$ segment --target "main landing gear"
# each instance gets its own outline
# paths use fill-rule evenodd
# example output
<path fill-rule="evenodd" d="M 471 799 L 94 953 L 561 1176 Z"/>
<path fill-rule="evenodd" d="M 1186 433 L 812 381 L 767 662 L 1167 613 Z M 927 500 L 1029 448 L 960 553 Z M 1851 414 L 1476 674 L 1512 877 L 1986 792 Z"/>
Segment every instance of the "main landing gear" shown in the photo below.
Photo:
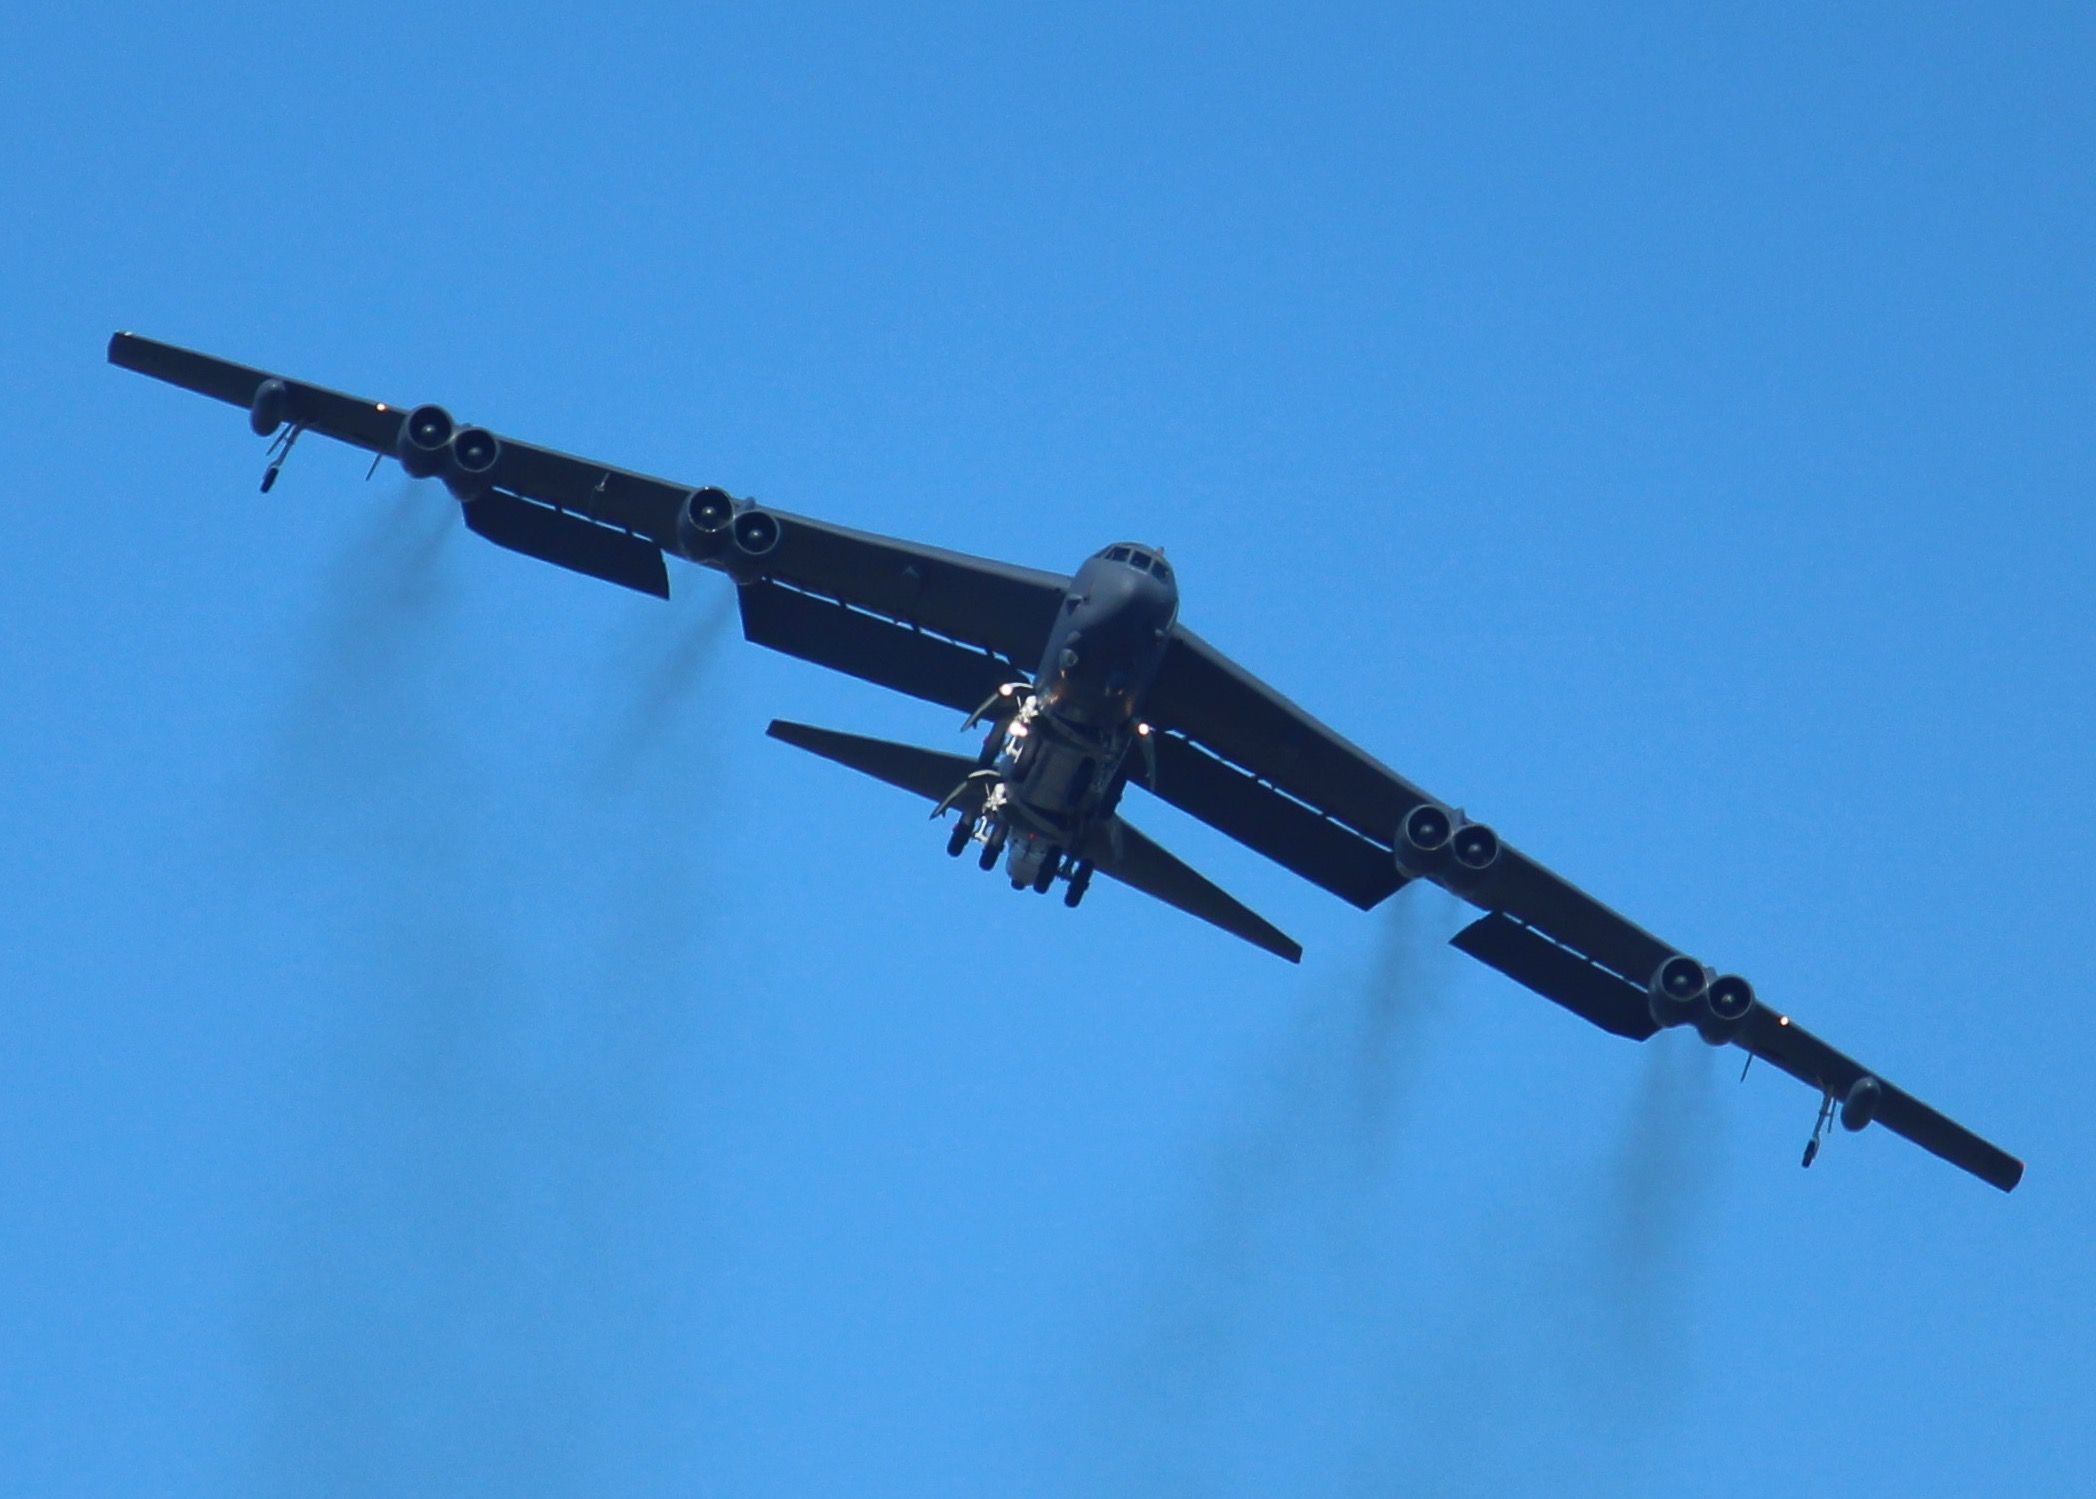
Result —
<path fill-rule="evenodd" d="M 1055 847 L 1042 847 L 1046 840 L 1026 832 L 1026 846 L 1014 856 L 1014 866 L 1019 872 L 1012 882 L 1015 889 L 1047 894 L 1059 878 L 1065 882 L 1064 904 L 1072 909 L 1079 905 L 1088 891 L 1095 865 Z M 1012 830 L 1002 817 L 986 814 L 959 817 L 950 831 L 946 846 L 949 856 L 959 857 L 972 841 L 980 844 L 978 865 L 985 873 L 994 869 L 1006 850 Z M 1041 848 L 1037 863 L 1032 856 L 1034 848 Z"/>
<path fill-rule="evenodd" d="M 1812 1165 L 1821 1148 L 1824 1136 L 1831 1121 L 1835 1105 L 1834 1096 L 1830 1093 L 1823 1093 L 1816 1121 L 1811 1136 L 1804 1149 L 1801 1165 L 1808 1168 Z"/>

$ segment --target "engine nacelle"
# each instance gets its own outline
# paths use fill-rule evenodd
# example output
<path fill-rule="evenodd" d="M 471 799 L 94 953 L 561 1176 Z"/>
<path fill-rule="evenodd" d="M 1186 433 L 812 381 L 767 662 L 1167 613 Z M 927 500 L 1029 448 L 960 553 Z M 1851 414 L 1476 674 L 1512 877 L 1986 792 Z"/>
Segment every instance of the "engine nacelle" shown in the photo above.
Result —
<path fill-rule="evenodd" d="M 501 454 L 501 444 L 495 436 L 484 428 L 466 427 L 458 430 L 451 438 L 444 480 L 454 497 L 466 503 L 485 493 L 492 483 L 492 475 Z"/>
<path fill-rule="evenodd" d="M 1710 982 L 1710 973 L 1698 960 L 1676 953 L 1659 964 L 1649 985 L 1648 1010 L 1655 1024 L 1663 1029 L 1694 1021 L 1703 1005 Z"/>
<path fill-rule="evenodd" d="M 440 406 L 425 404 L 410 411 L 403 420 L 396 446 L 396 453 L 403 469 L 414 478 L 427 478 L 442 472 L 447 464 L 451 439 L 456 428 L 451 415 Z"/>
<path fill-rule="evenodd" d="M 288 409 L 289 391 L 285 382 L 274 377 L 261 381 L 251 402 L 250 415 L 251 429 L 259 436 L 271 436 L 283 425 Z"/>
<path fill-rule="evenodd" d="M 1696 1017 L 1697 1032 L 1705 1042 L 1713 1046 L 1722 1045 L 1734 1039 L 1756 1002 L 1753 986 L 1739 975 L 1726 975 L 1710 983 L 1704 994 L 1701 1013 Z"/>
<path fill-rule="evenodd" d="M 777 548 L 783 530 L 777 518 L 768 511 L 752 508 L 741 511 L 728 526 L 736 550 L 744 557 L 753 560 L 764 557 Z"/>
<path fill-rule="evenodd" d="M 692 491 L 686 497 L 678 519 L 678 535 L 680 547 L 689 559 L 702 562 L 714 559 L 730 544 L 729 528 L 736 514 L 736 503 L 726 492 L 715 486 Z"/>
<path fill-rule="evenodd" d="M 1497 834 L 1488 826 L 1482 823 L 1466 822 L 1455 830 L 1448 843 L 1451 860 L 1466 878 L 1473 878 L 1489 870 L 1498 860 L 1501 848 Z"/>
<path fill-rule="evenodd" d="M 1407 813 L 1399 825 L 1394 842 L 1393 854 L 1398 870 L 1409 877 L 1420 877 L 1440 867 L 1455 829 L 1455 819 L 1448 809 L 1431 802 L 1424 802 Z"/>
<path fill-rule="evenodd" d="M 1854 1132 L 1863 1130 L 1875 1117 L 1883 1095 L 1882 1086 L 1876 1078 L 1867 1074 L 1858 1078 L 1846 1094 L 1841 1107 L 1841 1121 L 1845 1129 Z"/>

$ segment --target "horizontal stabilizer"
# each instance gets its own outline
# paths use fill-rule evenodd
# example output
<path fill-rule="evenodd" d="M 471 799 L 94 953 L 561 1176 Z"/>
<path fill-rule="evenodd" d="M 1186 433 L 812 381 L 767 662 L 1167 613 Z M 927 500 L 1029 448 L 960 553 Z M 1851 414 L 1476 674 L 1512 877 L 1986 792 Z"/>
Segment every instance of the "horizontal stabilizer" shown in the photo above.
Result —
<path fill-rule="evenodd" d="M 933 751 L 891 741 L 850 734 L 787 721 L 773 720 L 766 732 L 775 738 L 936 802 L 945 798 L 978 767 L 974 757 Z"/>
<path fill-rule="evenodd" d="M 1096 831 L 1083 853 L 1099 871 L 1291 962 L 1300 962 L 1302 946 L 1117 816 L 1109 825 Z"/>
<path fill-rule="evenodd" d="M 660 598 L 669 597 L 669 584 L 662 552 L 651 542 L 627 532 L 591 522 L 585 518 L 499 492 L 489 492 L 463 506 L 468 527 L 477 534 L 505 548 Z"/>
<path fill-rule="evenodd" d="M 1118 817 L 1094 832 L 1086 847 L 1077 852 L 1102 873 L 1292 962 L 1300 962 L 1301 946 Z M 769 735 L 937 803 L 962 786 L 979 766 L 974 758 L 775 719 L 766 730 Z M 966 813 L 980 806 L 981 791 L 972 786 L 958 803 Z"/>

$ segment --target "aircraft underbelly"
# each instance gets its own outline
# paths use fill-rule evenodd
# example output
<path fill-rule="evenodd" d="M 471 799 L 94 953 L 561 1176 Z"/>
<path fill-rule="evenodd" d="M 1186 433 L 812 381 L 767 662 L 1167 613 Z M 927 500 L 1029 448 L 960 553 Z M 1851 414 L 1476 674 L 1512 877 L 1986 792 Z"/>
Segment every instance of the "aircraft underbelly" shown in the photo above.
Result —
<path fill-rule="evenodd" d="M 1012 789 L 1029 809 L 1063 821 L 1088 810 L 1088 804 L 1096 799 L 1099 760 L 1081 746 L 1058 743 L 1043 737 L 1036 742 Z"/>

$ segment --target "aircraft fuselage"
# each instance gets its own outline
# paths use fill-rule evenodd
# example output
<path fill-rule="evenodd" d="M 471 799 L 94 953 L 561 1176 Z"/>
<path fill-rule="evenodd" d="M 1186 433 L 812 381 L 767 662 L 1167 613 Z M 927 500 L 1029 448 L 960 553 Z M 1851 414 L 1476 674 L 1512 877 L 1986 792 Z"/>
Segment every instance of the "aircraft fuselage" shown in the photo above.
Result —
<path fill-rule="evenodd" d="M 1176 581 L 1167 563 L 1153 549 L 1122 543 L 1088 558 L 1073 578 L 1047 642 L 1030 694 L 1017 698 L 1010 713 L 994 724 L 984 747 L 984 764 L 1000 776 L 976 833 L 992 856 L 1008 845 L 1007 871 L 1016 886 L 1037 882 L 1045 865 L 1068 858 L 1080 871 L 1093 830 L 1111 815 L 1127 779 L 1129 755 L 1142 731 L 1141 710 L 1164 654 L 1179 605 Z"/>

